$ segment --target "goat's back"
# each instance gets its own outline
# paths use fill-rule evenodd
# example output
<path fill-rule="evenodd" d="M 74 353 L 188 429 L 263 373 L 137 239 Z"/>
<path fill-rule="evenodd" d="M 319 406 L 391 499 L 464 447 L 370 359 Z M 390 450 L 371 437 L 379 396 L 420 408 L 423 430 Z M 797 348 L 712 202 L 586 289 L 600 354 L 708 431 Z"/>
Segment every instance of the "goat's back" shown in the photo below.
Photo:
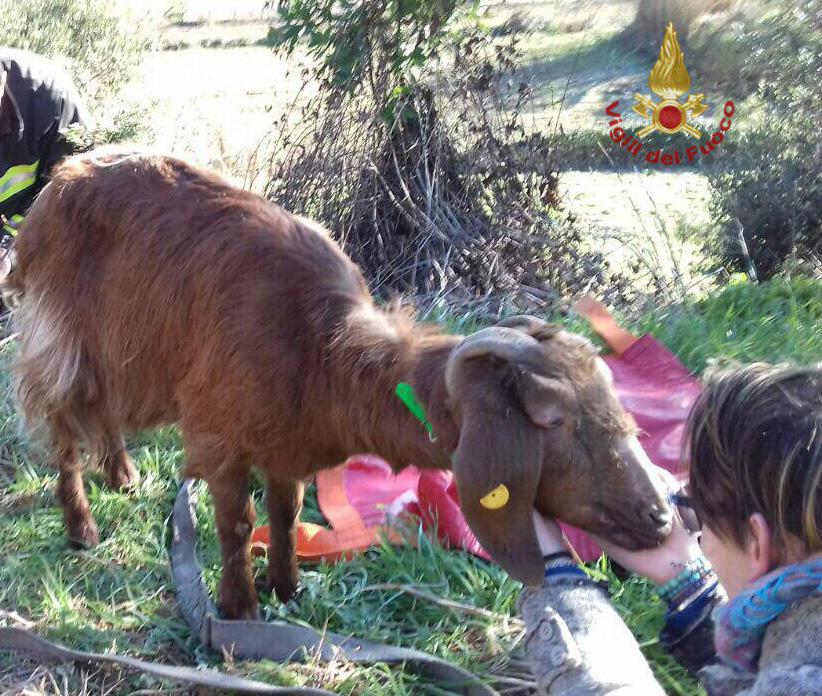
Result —
<path fill-rule="evenodd" d="M 180 419 L 187 428 L 205 432 L 231 431 L 234 438 L 253 440 L 272 428 L 272 422 L 287 423 L 310 386 L 312 367 L 322 366 L 322 349 L 356 309 L 374 306 L 360 272 L 322 231 L 253 194 L 235 188 L 213 174 L 168 157 L 137 155 L 99 158 L 91 154 L 71 158 L 59 167 L 31 210 L 17 242 L 17 265 L 14 282 L 24 295 L 17 319 L 22 341 L 20 365 L 22 403 L 29 416 L 86 408 L 87 429 L 134 429 Z"/>

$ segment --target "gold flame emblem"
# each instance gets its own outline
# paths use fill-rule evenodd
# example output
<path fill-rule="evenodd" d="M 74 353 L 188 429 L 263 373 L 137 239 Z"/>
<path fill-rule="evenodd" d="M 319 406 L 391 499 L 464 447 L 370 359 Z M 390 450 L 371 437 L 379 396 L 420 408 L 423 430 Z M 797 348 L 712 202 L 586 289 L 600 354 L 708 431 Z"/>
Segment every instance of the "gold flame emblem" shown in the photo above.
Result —
<path fill-rule="evenodd" d="M 673 24 L 671 21 L 667 27 L 660 50 L 659 58 L 650 73 L 648 83 L 651 90 L 663 99 L 658 103 L 648 96 L 636 94 L 633 111 L 652 122 L 637 132 L 638 137 L 643 137 L 656 130 L 667 134 L 671 134 L 682 131 L 695 138 L 701 137 L 701 131 L 689 124 L 688 120 L 701 114 L 707 109 L 703 94 L 693 94 L 684 102 L 679 102 L 679 97 L 689 91 L 691 86 L 690 77 L 685 66 L 684 59 Z"/>

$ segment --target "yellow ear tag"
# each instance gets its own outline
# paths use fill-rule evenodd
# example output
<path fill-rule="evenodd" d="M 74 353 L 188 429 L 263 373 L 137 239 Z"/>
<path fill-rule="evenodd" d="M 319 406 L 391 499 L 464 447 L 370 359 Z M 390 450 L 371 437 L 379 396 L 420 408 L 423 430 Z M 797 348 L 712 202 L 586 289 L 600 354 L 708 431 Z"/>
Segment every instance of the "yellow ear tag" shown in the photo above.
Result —
<path fill-rule="evenodd" d="M 495 510 L 503 507 L 509 502 L 509 492 L 507 488 L 504 484 L 501 484 L 480 499 L 480 504 L 487 509 Z"/>

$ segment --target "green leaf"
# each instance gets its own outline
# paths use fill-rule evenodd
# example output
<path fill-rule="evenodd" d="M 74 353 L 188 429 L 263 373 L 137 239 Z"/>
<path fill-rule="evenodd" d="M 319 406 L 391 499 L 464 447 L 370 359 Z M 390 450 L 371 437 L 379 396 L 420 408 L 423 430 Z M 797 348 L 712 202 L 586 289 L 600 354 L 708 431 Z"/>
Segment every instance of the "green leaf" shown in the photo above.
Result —
<path fill-rule="evenodd" d="M 420 47 L 416 47 L 409 57 L 411 64 L 415 67 L 419 67 L 423 66 L 426 61 L 426 56 L 423 52 Z"/>
<path fill-rule="evenodd" d="M 393 124 L 395 119 L 396 113 L 395 108 L 396 100 L 392 99 L 380 110 L 380 116 L 385 123 L 389 126 Z"/>

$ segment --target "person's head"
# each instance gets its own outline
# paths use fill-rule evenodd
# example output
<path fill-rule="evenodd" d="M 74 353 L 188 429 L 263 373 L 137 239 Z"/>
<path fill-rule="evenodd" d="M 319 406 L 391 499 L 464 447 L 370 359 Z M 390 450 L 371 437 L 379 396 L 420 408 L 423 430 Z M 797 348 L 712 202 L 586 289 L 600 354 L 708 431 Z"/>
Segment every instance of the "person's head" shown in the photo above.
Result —
<path fill-rule="evenodd" d="M 702 547 L 731 598 L 747 585 L 774 568 L 822 551 L 822 363 L 807 367 L 760 364 L 707 371 L 704 389 L 689 417 L 685 439 L 690 459 L 690 496 L 702 523 Z"/>

